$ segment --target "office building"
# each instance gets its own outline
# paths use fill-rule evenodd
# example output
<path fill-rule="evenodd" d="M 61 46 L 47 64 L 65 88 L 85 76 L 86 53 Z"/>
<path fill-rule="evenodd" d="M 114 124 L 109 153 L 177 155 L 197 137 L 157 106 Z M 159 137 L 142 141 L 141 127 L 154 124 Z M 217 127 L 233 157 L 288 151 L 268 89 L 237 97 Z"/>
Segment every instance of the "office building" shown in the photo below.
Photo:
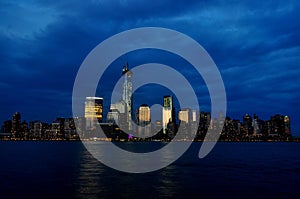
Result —
<path fill-rule="evenodd" d="M 190 109 L 186 108 L 187 109 L 183 109 L 178 112 L 178 118 L 180 122 L 185 122 L 186 124 L 190 124 L 192 120 L 192 113 Z M 196 119 L 195 117 L 194 119 Z"/>
<path fill-rule="evenodd" d="M 290 117 L 288 116 L 284 116 L 284 121 L 285 135 L 291 135 L 290 122 Z"/>
<path fill-rule="evenodd" d="M 97 97 L 86 97 L 85 108 L 85 114 L 86 126 L 86 130 L 95 130 L 97 125 L 97 124 L 102 122 L 103 112 L 103 98 Z"/>
<path fill-rule="evenodd" d="M 175 109 L 173 104 L 173 100 L 172 96 L 164 96 L 163 100 L 163 110 L 162 114 L 163 124 L 163 133 L 166 134 L 167 134 L 168 131 L 171 138 L 174 136 L 175 132 L 175 127 L 176 123 L 175 116 Z"/>
<path fill-rule="evenodd" d="M 243 131 L 245 136 L 248 136 L 253 134 L 253 123 L 252 118 L 249 114 L 245 114 L 243 117 Z"/>
<path fill-rule="evenodd" d="M 151 132 L 151 124 L 150 126 L 151 120 L 151 116 L 150 107 L 148 105 L 144 104 L 142 104 L 142 105 L 138 108 L 136 116 L 137 120 L 138 127 L 137 125 L 137 130 L 139 137 L 146 137 L 150 136 Z"/>
<path fill-rule="evenodd" d="M 107 116 L 107 122 L 114 123 L 118 124 L 121 129 L 126 132 L 130 133 L 131 130 L 132 132 L 132 73 L 129 69 L 128 67 L 128 63 L 123 67 L 122 72 L 122 74 L 124 78 L 124 80 L 122 90 L 122 98 L 117 103 L 113 104 L 111 104 L 110 109 L 110 111 Z"/>
<path fill-rule="evenodd" d="M 20 137 L 20 129 L 21 125 L 20 127 L 21 121 L 21 114 L 19 112 L 15 112 L 17 113 L 13 114 L 12 121 L 11 136 L 14 137 Z"/>
<path fill-rule="evenodd" d="M 148 125 L 151 121 L 151 117 L 150 114 L 151 116 L 150 107 L 148 105 L 144 104 L 142 104 L 139 108 L 137 114 L 137 121 L 140 126 L 144 126 Z"/>

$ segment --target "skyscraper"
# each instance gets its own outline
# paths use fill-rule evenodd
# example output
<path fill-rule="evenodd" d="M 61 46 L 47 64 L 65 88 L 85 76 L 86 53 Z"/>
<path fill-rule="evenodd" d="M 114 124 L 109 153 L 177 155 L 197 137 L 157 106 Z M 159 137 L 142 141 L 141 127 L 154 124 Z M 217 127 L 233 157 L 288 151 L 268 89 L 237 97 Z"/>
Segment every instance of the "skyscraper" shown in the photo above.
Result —
<path fill-rule="evenodd" d="M 103 98 L 97 97 L 86 97 L 85 108 L 86 130 L 92 130 L 96 129 L 96 127 L 97 123 L 101 123 L 102 122 L 103 104 Z"/>
<path fill-rule="evenodd" d="M 178 118 L 181 122 L 185 122 L 186 124 L 190 124 L 192 120 L 192 115 L 191 115 L 192 113 L 190 109 L 186 108 L 187 109 L 183 109 L 178 112 Z"/>
<path fill-rule="evenodd" d="M 124 82 L 123 86 L 122 99 L 125 103 L 125 114 L 126 122 L 128 126 L 128 130 L 131 131 L 132 129 L 132 122 L 131 124 L 132 116 L 132 78 L 132 73 L 128 68 L 128 63 L 125 63 L 127 64 L 123 67 L 122 74 L 124 77 Z"/>
<path fill-rule="evenodd" d="M 21 115 L 19 112 L 15 112 L 17 113 L 13 114 L 12 123 L 11 133 L 12 137 L 19 137 L 20 131 Z"/>
<path fill-rule="evenodd" d="M 181 130 L 181 133 L 183 133 L 186 135 L 182 138 L 188 139 L 190 136 L 192 132 L 191 133 L 192 121 L 192 113 L 191 109 L 187 108 L 180 110 L 178 113 L 179 126 Z"/>
<path fill-rule="evenodd" d="M 164 96 L 163 109 L 163 117 L 162 115 L 163 121 L 163 133 L 165 134 L 167 133 L 167 129 L 172 134 L 171 137 L 174 135 L 175 125 L 176 121 L 175 120 L 175 109 L 173 105 L 173 100 L 172 96 Z M 172 129 L 168 129 L 168 128 L 169 125 L 171 128 Z"/>
<path fill-rule="evenodd" d="M 148 136 L 146 137 L 150 136 L 151 131 L 151 127 L 146 125 L 149 125 L 151 121 L 151 116 L 150 107 L 148 105 L 144 104 L 142 104 L 139 108 L 137 112 L 137 124 L 138 124 L 137 128 L 137 132 L 138 132 L 140 136 L 138 137 Z"/>
<path fill-rule="evenodd" d="M 291 135 L 290 122 L 290 117 L 288 116 L 284 116 L 284 121 L 285 131 L 285 135 Z"/>
<path fill-rule="evenodd" d="M 139 107 L 138 112 L 137 118 L 138 122 L 138 123 L 140 126 L 144 126 L 148 125 L 151 121 L 150 114 L 151 116 L 150 112 L 150 108 L 147 104 L 143 104 Z"/>
<path fill-rule="evenodd" d="M 271 116 L 272 133 L 273 134 L 280 135 L 284 134 L 285 130 L 285 126 L 284 117 L 285 116 L 278 114 Z"/>
<path fill-rule="evenodd" d="M 248 136 L 253 134 L 253 129 L 252 118 L 249 114 L 245 114 L 243 117 L 243 127 L 244 133 L 247 137 Z"/>
<path fill-rule="evenodd" d="M 110 109 L 110 111 L 107 116 L 107 121 L 111 123 L 115 123 L 119 125 L 120 128 L 124 131 L 128 133 L 133 130 L 132 129 L 132 122 L 131 124 L 132 116 L 132 73 L 129 69 L 128 67 L 128 63 L 123 67 L 122 72 L 122 74 L 124 78 L 124 81 L 122 91 L 122 98 L 117 103 L 113 104 L 111 104 Z"/>

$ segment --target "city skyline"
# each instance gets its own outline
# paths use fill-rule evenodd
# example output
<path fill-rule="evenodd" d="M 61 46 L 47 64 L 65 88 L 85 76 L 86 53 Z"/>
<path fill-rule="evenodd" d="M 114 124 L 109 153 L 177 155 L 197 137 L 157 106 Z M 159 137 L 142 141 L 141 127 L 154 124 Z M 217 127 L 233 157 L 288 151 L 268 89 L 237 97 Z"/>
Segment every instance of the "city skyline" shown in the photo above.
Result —
<path fill-rule="evenodd" d="M 121 91 L 121 98 L 114 103 L 110 104 L 108 112 L 104 112 L 104 98 L 97 96 L 86 96 L 83 108 L 83 115 L 78 115 L 72 118 L 57 118 L 49 125 L 38 120 L 29 122 L 21 121 L 21 115 L 18 111 L 12 116 L 12 120 L 4 121 L 0 133 L 1 137 L 12 139 L 23 139 L 27 140 L 34 139 L 56 139 L 60 140 L 69 139 L 73 140 L 90 138 L 98 139 L 100 126 L 109 139 L 124 139 L 128 134 L 128 139 L 168 139 L 172 140 L 181 128 L 181 132 L 186 139 L 203 140 L 208 130 L 212 129 L 220 131 L 221 141 L 237 141 L 250 139 L 265 140 L 289 140 L 292 136 L 290 121 L 290 116 L 277 114 L 272 116 L 266 121 L 260 119 L 256 113 L 252 117 L 246 113 L 243 117 L 242 123 L 238 120 L 225 117 L 221 111 L 218 117 L 213 117 L 210 112 L 198 111 L 189 107 L 183 108 L 179 107 L 177 113 L 174 104 L 173 95 L 163 95 L 161 104 L 158 111 L 159 117 L 152 115 L 151 107 L 145 103 L 137 106 L 132 102 L 137 101 L 132 96 L 133 82 L 133 74 L 130 69 L 127 61 L 122 68 Z M 137 107 L 135 112 L 131 112 L 133 106 Z M 193 134 L 192 130 L 197 132 L 194 136 L 188 137 Z M 157 112 L 157 103 L 155 109 Z M 154 121 L 150 118 L 156 118 Z"/>
<path fill-rule="evenodd" d="M 300 1 L 294 0 L 279 1 L 269 0 L 262 1 L 214 0 L 159 0 L 155 1 L 141 0 L 83 0 L 64 1 L 34 0 L 22 1 L 0 0 L 0 138 L 1 153 L 0 176 L 0 199 L 11 198 L 138 198 L 300 198 L 299 186 L 300 176 L 300 22 Z"/>
<path fill-rule="evenodd" d="M 293 135 L 300 136 L 299 96 L 299 64 L 300 60 L 299 51 L 299 22 L 293 19 L 299 18 L 299 2 L 292 1 L 278 2 L 269 1 L 263 2 L 211 2 L 193 1 L 188 3 L 179 0 L 175 5 L 171 0 L 163 3 L 145 1 L 133 6 L 126 3 L 118 3 L 94 1 L 91 2 L 64 3 L 54 2 L 6 2 L 1 3 L 0 44 L 0 65 L 2 71 L 0 75 L 0 89 L 4 96 L 0 100 L 1 107 L 0 116 L 0 123 L 12 118 L 11 115 L 17 111 L 21 112 L 28 120 L 40 119 L 49 123 L 56 117 L 72 117 L 71 103 L 73 83 L 80 65 L 89 52 L 102 41 L 113 35 L 126 30 L 139 27 L 150 26 L 170 28 L 181 32 L 193 38 L 205 48 L 217 65 L 223 78 L 227 96 L 228 114 L 234 118 L 242 118 L 245 113 L 252 115 L 256 114 L 266 121 L 270 115 L 277 113 L 290 116 Z M 121 57 L 115 61 L 107 72 L 109 78 L 104 79 L 109 85 L 96 95 L 108 100 L 111 86 L 121 75 L 113 72 L 125 61 L 129 61 L 132 67 L 153 61 L 171 66 L 178 70 L 194 83 L 193 86 L 199 95 L 200 109 L 209 112 L 210 108 L 209 96 L 206 87 L 201 78 L 196 79 L 185 61 L 169 53 L 149 50 L 129 53 L 127 57 Z M 141 89 L 134 93 L 137 97 L 149 105 L 159 102 L 159 97 L 151 99 L 152 92 L 150 96 L 146 95 L 145 90 Z M 165 90 L 160 89 L 158 96 L 166 94 Z M 108 105 L 104 103 L 104 111 L 108 111 Z M 153 12 L 153 10 L 164 10 L 164 12 Z"/>
<path fill-rule="evenodd" d="M 123 140 L 143 140 L 148 141 L 153 140 L 172 140 L 179 132 L 179 128 L 183 140 L 188 140 L 203 141 L 206 134 L 209 129 L 220 131 L 220 138 L 214 138 L 223 141 L 290 141 L 297 138 L 292 136 L 290 117 L 286 115 L 275 114 L 265 121 L 261 119 L 255 113 L 252 118 L 249 114 L 245 114 L 242 121 L 225 116 L 220 112 L 218 117 L 214 117 L 208 112 L 194 110 L 188 107 L 179 109 L 176 114 L 172 95 L 165 95 L 162 97 L 161 116 L 152 121 L 151 107 L 146 104 L 141 104 L 136 110 L 134 115 L 132 115 L 132 99 L 132 75 L 127 64 L 123 67 L 122 74 L 125 77 L 122 86 L 121 99 L 114 104 L 110 104 L 110 109 L 105 120 L 103 109 L 104 97 L 85 97 L 84 108 L 84 114 L 73 118 L 56 118 L 50 125 L 39 120 L 27 122 L 21 119 L 21 115 L 18 111 L 12 116 L 12 120 L 5 121 L 1 127 L 0 139 L 9 140 L 61 140 L 98 139 L 102 139 L 102 135 L 99 132 L 99 126 L 105 132 L 107 139 L 116 141 Z"/>
<path fill-rule="evenodd" d="M 109 104 L 109 111 L 105 113 L 103 105 L 105 101 L 103 97 L 95 96 L 86 96 L 83 108 L 83 114 L 75 116 L 72 118 L 57 118 L 49 125 L 38 120 L 27 123 L 25 120 L 21 122 L 21 115 L 18 111 L 12 116 L 12 120 L 4 121 L 1 130 L 1 136 L 7 136 L 11 139 L 18 139 L 22 138 L 27 139 L 42 139 L 43 136 L 47 139 L 83 139 L 87 136 L 91 136 L 97 138 L 100 125 L 104 131 L 113 137 L 120 137 L 125 138 L 127 133 L 129 139 L 137 138 L 138 139 L 153 138 L 155 139 L 165 137 L 172 140 L 179 130 L 179 127 L 183 129 L 182 134 L 191 135 L 193 128 L 197 133 L 193 138 L 197 140 L 203 139 L 208 129 L 220 129 L 221 141 L 228 139 L 234 141 L 244 140 L 253 137 L 260 140 L 263 137 L 275 136 L 275 138 L 264 138 L 264 140 L 273 139 L 277 139 L 284 140 L 292 136 L 290 121 L 290 117 L 278 114 L 271 116 L 270 120 L 265 121 L 260 119 L 256 113 L 252 117 L 248 114 L 243 115 L 243 121 L 232 119 L 228 116 L 225 117 L 221 111 L 218 117 L 214 117 L 208 112 L 193 109 L 190 107 L 177 107 L 177 113 L 174 104 L 173 95 L 163 95 L 159 109 L 160 116 L 153 116 L 151 111 L 152 107 L 145 103 L 137 106 L 133 102 L 138 100 L 133 98 L 132 92 L 134 76 L 130 69 L 128 62 L 122 67 L 121 92 L 121 97 L 111 104 Z M 118 131 L 109 126 L 114 125 Z M 159 105 L 155 104 L 156 112 Z M 132 112 L 134 105 L 136 110 Z M 65 128 L 65 122 L 67 122 L 67 128 Z M 154 121 L 150 118 L 156 118 Z"/>
<path fill-rule="evenodd" d="M 98 133 L 97 126 L 101 127 L 110 140 L 112 135 L 118 137 L 120 136 L 125 141 L 128 137 L 129 141 L 133 138 L 131 133 L 124 132 L 114 123 L 99 123 L 93 128 L 87 125 L 87 117 L 71 118 L 55 118 L 51 124 L 38 120 L 27 122 L 21 119 L 21 114 L 17 112 L 12 115 L 12 119 L 2 123 L 0 134 L 0 140 L 62 140 L 99 139 L 103 138 L 97 137 Z M 252 116 L 245 114 L 242 120 L 237 119 L 226 116 L 223 128 L 221 131 L 219 141 L 293 141 L 291 140 L 299 141 L 299 137 L 293 135 L 290 124 L 290 117 L 279 114 L 272 115 L 269 120 L 262 120 L 255 114 Z M 211 118 L 211 113 L 202 111 L 197 113 L 190 109 L 185 108 L 178 112 L 178 121 L 172 125 L 168 125 L 166 134 L 162 124 L 162 120 L 151 121 L 151 117 L 150 108 L 144 104 L 139 107 L 147 108 L 147 120 L 141 122 L 138 118 L 139 111 L 136 112 L 136 129 L 131 132 L 135 135 L 135 139 L 148 141 L 160 139 L 171 141 L 175 135 L 178 128 L 182 125 L 183 133 L 188 135 L 187 138 L 190 139 L 191 130 L 196 128 L 196 121 L 198 121 L 198 128 L 194 137 L 195 141 L 203 141 L 208 129 L 220 129 L 220 118 Z M 194 119 L 195 116 L 200 119 Z M 77 125 L 75 126 L 76 121 Z"/>

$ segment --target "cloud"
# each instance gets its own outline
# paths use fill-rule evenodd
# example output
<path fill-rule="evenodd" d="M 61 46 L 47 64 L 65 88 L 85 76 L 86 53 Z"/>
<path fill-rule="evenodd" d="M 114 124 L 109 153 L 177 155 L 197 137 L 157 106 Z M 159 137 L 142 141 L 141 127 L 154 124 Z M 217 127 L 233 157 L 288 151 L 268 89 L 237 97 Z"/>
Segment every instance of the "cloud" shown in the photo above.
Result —
<path fill-rule="evenodd" d="M 295 1 L 257 1 L 244 2 L 238 1 L 175 1 L 117 1 L 84 1 L 31 1 L 26 3 L 20 2 L 0 2 L 0 90 L 7 95 L 0 99 L 0 104 L 11 104 L 5 107 L 0 117 L 1 122 L 18 109 L 24 110 L 29 115 L 30 109 L 38 104 L 37 116 L 27 116 L 30 119 L 40 115 L 41 119 L 45 118 L 49 119 L 61 115 L 70 116 L 70 99 L 73 83 L 81 63 L 90 51 L 102 41 L 112 35 L 128 29 L 146 26 L 154 26 L 170 28 L 181 32 L 193 38 L 203 46 L 215 61 L 221 72 L 226 88 L 228 99 L 228 112 L 235 117 L 239 117 L 249 111 L 258 113 L 267 118 L 271 114 L 279 112 L 290 115 L 296 130 L 300 131 L 299 120 L 297 114 L 300 81 L 298 77 L 300 56 L 300 28 L 298 20 L 300 4 Z M 149 51 L 145 51 L 140 53 L 128 55 L 131 66 L 142 64 L 152 60 L 159 61 L 173 66 L 189 78 L 195 88 L 200 94 L 199 98 L 203 107 L 210 107 L 208 93 L 202 79 L 196 76 L 193 70 L 184 61 L 176 59 L 171 55 L 154 53 Z M 124 58 L 120 58 L 113 67 L 117 68 L 123 65 Z M 103 95 L 107 96 L 109 89 L 105 89 Z M 42 103 L 47 103 L 49 108 L 43 107 Z M 53 110 L 65 110 L 58 114 Z M 112 76 L 115 70 L 110 70 Z M 116 80 L 112 79 L 110 85 Z"/>

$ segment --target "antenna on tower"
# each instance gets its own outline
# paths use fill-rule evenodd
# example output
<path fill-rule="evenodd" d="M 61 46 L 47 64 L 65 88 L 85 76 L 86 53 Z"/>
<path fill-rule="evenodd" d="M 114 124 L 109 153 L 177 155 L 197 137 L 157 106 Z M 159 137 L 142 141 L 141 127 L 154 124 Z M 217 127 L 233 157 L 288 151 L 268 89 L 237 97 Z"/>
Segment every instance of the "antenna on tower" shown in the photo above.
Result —
<path fill-rule="evenodd" d="M 128 57 L 128 53 L 125 54 L 126 58 L 126 66 L 127 72 L 129 70 Z"/>
<path fill-rule="evenodd" d="M 126 62 L 125 66 L 123 66 L 122 74 L 124 74 L 129 71 L 128 57 L 126 52 L 125 57 L 126 55 Z"/>

